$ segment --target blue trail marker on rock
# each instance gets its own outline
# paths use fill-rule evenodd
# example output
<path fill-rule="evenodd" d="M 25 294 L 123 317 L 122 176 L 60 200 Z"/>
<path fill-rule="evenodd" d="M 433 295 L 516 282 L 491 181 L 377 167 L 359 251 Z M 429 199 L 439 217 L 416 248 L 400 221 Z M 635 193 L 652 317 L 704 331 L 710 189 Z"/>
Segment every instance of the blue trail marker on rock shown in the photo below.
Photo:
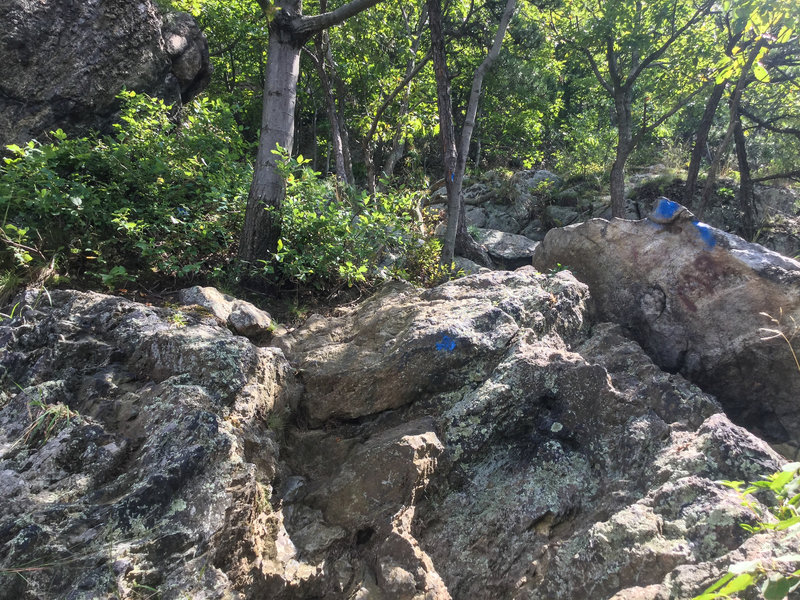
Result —
<path fill-rule="evenodd" d="M 687 208 L 680 204 L 663 197 L 659 197 L 653 210 L 648 219 L 653 222 L 664 225 L 673 223 L 679 219 L 691 220 L 695 217 Z"/>
<path fill-rule="evenodd" d="M 443 335 L 441 341 L 436 343 L 436 350 L 441 351 L 452 352 L 456 346 L 456 342 L 451 338 L 447 335 Z"/>
<path fill-rule="evenodd" d="M 706 224 L 696 220 L 695 219 L 692 223 L 698 231 L 702 240 L 704 241 L 709 248 L 713 248 L 716 244 L 716 239 L 714 235 L 713 230 L 710 226 Z"/>

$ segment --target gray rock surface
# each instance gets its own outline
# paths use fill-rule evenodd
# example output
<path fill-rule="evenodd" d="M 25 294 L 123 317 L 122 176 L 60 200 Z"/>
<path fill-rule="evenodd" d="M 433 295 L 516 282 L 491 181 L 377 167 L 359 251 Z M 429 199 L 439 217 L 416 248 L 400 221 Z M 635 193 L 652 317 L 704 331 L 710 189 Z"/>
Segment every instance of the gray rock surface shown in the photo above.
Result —
<path fill-rule="evenodd" d="M 232 333 L 210 312 L 181 307 L 183 321 L 172 319 L 175 309 L 147 307 L 115 297 L 66 291 L 28 296 L 13 320 L 0 325 L 0 598 L 139 598 L 143 590 L 167 600 L 189 597 L 212 599 L 403 598 L 418 600 L 493 598 L 565 600 L 579 598 L 687 598 L 704 589 L 736 561 L 798 553 L 800 542 L 787 531 L 749 539 L 739 524 L 755 518 L 718 479 L 753 480 L 778 469 L 785 461 L 762 441 L 728 421 L 716 400 L 679 376 L 661 371 L 620 326 L 588 319 L 588 288 L 566 271 L 547 276 L 525 267 L 474 275 L 427 290 L 389 283 L 373 298 L 330 317 L 314 316 L 293 332 L 275 336 L 276 347 L 259 347 Z"/>
<path fill-rule="evenodd" d="M 484 245 L 493 261 L 502 268 L 512 270 L 523 266 L 530 265 L 536 247 L 538 243 L 524 236 L 491 229 L 480 229 L 477 236 L 477 240 Z"/>
<path fill-rule="evenodd" d="M 206 86 L 211 72 L 207 42 L 190 15 L 181 13 L 163 16 L 151 0 L 76 2 L 9 0 L 0 4 L 0 62 L 3 74 L 0 78 L 0 146 L 37 138 L 56 128 L 61 128 L 69 134 L 85 133 L 88 128 L 106 130 L 118 107 L 115 97 L 123 88 L 162 97 L 169 104 L 188 100 Z"/>
<path fill-rule="evenodd" d="M 590 287 L 597 317 L 624 325 L 662 368 L 683 374 L 707 391 L 716 394 L 734 420 L 746 424 L 772 443 L 790 445 L 782 450 L 793 456 L 800 443 L 800 406 L 797 402 L 800 374 L 786 341 L 761 329 L 776 329 L 792 337 L 800 320 L 800 263 L 698 222 L 680 219 L 664 226 L 650 221 L 593 220 L 576 226 L 551 230 L 537 249 L 532 264 L 543 271 L 562 264 Z M 769 314 L 780 322 L 776 324 L 761 313 Z"/>
<path fill-rule="evenodd" d="M 271 315 L 259 309 L 249 302 L 244 301 L 223 293 L 212 287 L 195 286 L 178 291 L 178 300 L 185 305 L 196 305 L 208 310 L 234 333 L 247 337 L 256 338 L 263 337 L 272 331 L 273 325 Z"/>

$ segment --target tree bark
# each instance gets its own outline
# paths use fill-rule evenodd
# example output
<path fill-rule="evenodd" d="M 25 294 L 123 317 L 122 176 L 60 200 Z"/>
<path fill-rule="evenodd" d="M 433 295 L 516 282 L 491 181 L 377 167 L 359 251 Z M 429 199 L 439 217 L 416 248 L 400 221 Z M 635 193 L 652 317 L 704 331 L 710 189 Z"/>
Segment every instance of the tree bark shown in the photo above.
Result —
<path fill-rule="evenodd" d="M 322 32 L 315 41 L 315 48 L 316 52 L 313 57 L 325 99 L 330 127 L 330 132 L 333 149 L 336 177 L 340 182 L 349 183 L 346 170 L 340 124 L 336 106 L 336 101 L 326 68 L 326 49 L 329 43 L 327 32 Z"/>
<path fill-rule="evenodd" d="M 285 193 L 284 181 L 276 166 L 277 157 L 271 152 L 278 146 L 290 151 L 293 143 L 296 90 L 299 73 L 301 46 L 289 28 L 276 23 L 281 17 L 273 21 L 270 31 L 261 128 L 258 152 L 254 170 L 254 177 L 249 193 L 243 230 L 240 240 L 239 258 L 252 264 L 259 260 L 267 260 L 275 250 L 280 234 L 280 223 L 279 208 Z M 299 6 L 299 0 L 284 3 Z"/>
<path fill-rule="evenodd" d="M 686 187 L 684 203 L 687 207 L 692 207 L 701 162 L 706 151 L 708 142 L 708 136 L 718 107 L 727 84 L 725 82 L 715 85 L 705 107 L 704 112 L 695 135 L 695 141 L 691 156 L 687 174 Z"/>
<path fill-rule="evenodd" d="M 615 92 L 615 115 L 617 120 L 618 140 L 615 159 L 612 168 L 610 178 L 610 189 L 612 217 L 625 218 L 625 199 L 624 172 L 626 161 L 634 146 L 633 139 L 631 110 L 632 106 L 632 95 L 629 89 L 617 88 Z"/>
<path fill-rule="evenodd" d="M 452 114 L 451 94 L 447 74 L 443 36 L 441 28 L 441 9 L 440 0 L 428 0 L 434 69 L 436 77 L 440 120 L 440 135 L 442 139 L 446 187 L 448 195 L 448 220 L 442 252 L 441 263 L 446 266 L 452 265 L 456 249 L 459 254 L 485 266 L 492 266 L 491 260 L 485 250 L 469 235 L 465 221 L 465 209 L 461 195 L 468 152 L 481 94 L 483 79 L 499 54 L 505 34 L 516 6 L 516 0 L 507 0 L 492 46 L 473 76 L 470 96 L 458 148 L 456 148 Z"/>
<path fill-rule="evenodd" d="M 432 53 L 435 77 L 437 84 L 437 100 L 439 116 L 439 125 L 445 176 L 445 183 L 448 199 L 448 216 L 447 227 L 443 244 L 441 260 L 442 265 L 449 267 L 454 259 L 455 246 L 460 205 L 460 199 L 456 192 L 455 183 L 457 163 L 457 153 L 452 115 L 451 91 L 445 56 L 444 39 L 442 28 L 441 0 L 427 0 L 430 26 Z"/>
<path fill-rule="evenodd" d="M 462 129 L 458 151 L 457 169 L 455 179 L 455 192 L 458 198 L 459 210 L 459 216 L 456 226 L 457 230 L 455 248 L 458 254 L 484 266 L 491 266 L 492 262 L 485 249 L 476 242 L 469 233 L 466 224 L 464 203 L 461 196 L 470 144 L 476 123 L 476 117 L 481 97 L 483 80 L 499 55 L 504 37 L 516 7 L 516 0 L 507 0 L 491 47 L 487 55 L 474 73 L 464 124 Z"/>
<path fill-rule="evenodd" d="M 734 126 L 734 141 L 740 177 L 740 183 L 738 193 L 738 202 L 742 214 L 741 235 L 747 239 L 752 239 L 755 235 L 758 216 L 755 204 L 754 189 L 754 184 L 746 150 L 746 140 L 742 125 L 741 118 L 738 114 Z"/>
<path fill-rule="evenodd" d="M 735 125 L 739 118 L 738 112 L 743 91 L 747 84 L 750 71 L 759 53 L 766 41 L 762 38 L 754 45 L 740 74 L 730 99 L 730 118 L 726 133 L 709 168 L 699 207 L 699 216 L 704 216 L 709 204 L 718 169 L 732 139 Z"/>
<path fill-rule="evenodd" d="M 336 9 L 313 17 L 302 17 L 301 0 L 278 0 L 275 4 L 279 10 L 270 24 L 268 54 L 265 77 L 261 131 L 253 181 L 249 193 L 239 250 L 239 258 L 253 265 L 260 260 L 270 260 L 280 237 L 280 220 L 279 211 L 285 192 L 284 180 L 277 168 L 273 151 L 277 145 L 287 149 L 292 147 L 295 120 L 296 93 L 299 71 L 301 48 L 310 37 L 326 28 L 339 24 L 348 18 L 376 4 L 382 0 L 352 0 Z"/>

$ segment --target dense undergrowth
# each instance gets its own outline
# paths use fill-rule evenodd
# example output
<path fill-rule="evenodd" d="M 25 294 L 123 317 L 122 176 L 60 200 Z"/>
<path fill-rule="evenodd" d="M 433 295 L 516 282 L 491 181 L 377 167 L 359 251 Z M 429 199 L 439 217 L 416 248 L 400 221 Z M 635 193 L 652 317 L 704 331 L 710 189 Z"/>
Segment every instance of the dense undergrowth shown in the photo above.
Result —
<path fill-rule="evenodd" d="M 0 299 L 43 272 L 52 279 L 80 286 L 113 290 L 121 287 L 208 284 L 232 288 L 243 274 L 257 275 L 275 289 L 297 288 L 326 293 L 346 286 L 365 285 L 385 277 L 402 277 L 423 284 L 434 284 L 449 275 L 438 266 L 439 242 L 423 237 L 416 215 L 417 194 L 390 190 L 371 196 L 342 185 L 310 169 L 307 158 L 282 156 L 283 172 L 287 182 L 287 197 L 280 209 L 282 237 L 273 259 L 256 265 L 243 264 L 235 257 L 252 173 L 248 147 L 229 108 L 220 100 L 197 99 L 176 114 L 163 101 L 124 91 L 121 115 L 113 135 L 90 135 L 72 140 L 59 130 L 52 133 L 52 142 L 8 146 L 0 172 Z"/>
<path fill-rule="evenodd" d="M 24 147 L 8 146 L 11 155 L 0 168 L 0 197 L 2 234 L 8 243 L 0 253 L 0 268 L 6 279 L 25 278 L 30 272 L 52 263 L 60 276 L 113 288 L 140 278 L 151 280 L 155 277 L 188 278 L 203 272 L 213 277 L 230 262 L 252 173 L 245 159 L 246 149 L 230 111 L 218 101 L 200 99 L 183 108 L 180 115 L 174 115 L 162 101 L 126 91 L 121 116 L 113 135 L 95 135 L 70 140 L 59 129 L 50 143 L 28 142 Z"/>

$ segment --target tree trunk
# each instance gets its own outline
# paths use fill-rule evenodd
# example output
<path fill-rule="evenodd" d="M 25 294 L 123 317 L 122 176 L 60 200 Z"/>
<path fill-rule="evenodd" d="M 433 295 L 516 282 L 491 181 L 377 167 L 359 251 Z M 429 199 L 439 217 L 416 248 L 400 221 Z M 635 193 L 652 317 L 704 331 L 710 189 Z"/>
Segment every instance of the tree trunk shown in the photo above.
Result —
<path fill-rule="evenodd" d="M 437 86 L 437 100 L 439 116 L 439 125 L 448 201 L 448 214 L 447 227 L 442 249 L 441 264 L 448 267 L 452 264 L 454 258 L 458 221 L 460 210 L 460 195 L 456 185 L 457 153 L 452 115 L 451 91 L 445 56 L 444 39 L 442 27 L 441 0 L 427 0 L 429 17 L 434 70 Z"/>
<path fill-rule="evenodd" d="M 293 147 L 294 117 L 301 48 L 288 28 L 282 27 L 277 17 L 270 28 L 269 43 L 265 82 L 262 121 L 257 159 L 254 168 L 254 177 L 249 193 L 239 250 L 239 258 L 252 264 L 261 259 L 268 259 L 275 250 L 280 234 L 280 223 L 279 208 L 285 193 L 284 181 L 276 166 L 277 157 L 271 152 L 279 145 L 288 151 Z"/>
<path fill-rule="evenodd" d="M 754 45 L 740 74 L 730 100 L 730 118 L 726 133 L 709 168 L 699 207 L 700 216 L 704 216 L 711 198 L 714 184 L 719 167 L 732 139 L 735 125 L 739 118 L 738 114 L 740 101 L 744 90 L 747 84 L 750 71 L 761 49 L 767 41 L 762 38 Z"/>
<path fill-rule="evenodd" d="M 325 99 L 330 125 L 330 132 L 333 149 L 336 177 L 339 181 L 348 183 L 347 174 L 343 150 L 343 144 L 335 97 L 326 68 L 326 50 L 329 43 L 327 32 L 322 32 L 315 41 L 316 52 L 314 59 Z"/>
<path fill-rule="evenodd" d="M 625 218 L 625 198 L 624 175 L 625 165 L 628 157 L 633 148 L 633 139 L 631 117 L 631 108 L 632 102 L 631 93 L 626 89 L 618 89 L 615 94 L 615 116 L 617 120 L 618 140 L 615 160 L 612 167 L 610 179 L 610 189 L 612 217 Z"/>
<path fill-rule="evenodd" d="M 746 150 L 746 140 L 741 121 L 741 117 L 737 115 L 736 122 L 734 126 L 734 143 L 736 151 L 740 180 L 738 195 L 739 206 L 742 213 L 742 222 L 740 230 L 743 237 L 749 240 L 753 238 L 756 232 L 757 214 L 754 195 L 754 184 Z"/>
<path fill-rule="evenodd" d="M 707 150 L 708 136 L 719 104 L 724 92 L 726 86 L 725 82 L 715 85 L 706 105 L 702 118 L 695 135 L 695 143 L 693 148 L 687 175 L 684 203 L 687 207 L 692 207 L 700 167 L 703 157 Z"/>
<path fill-rule="evenodd" d="M 459 204 L 459 218 L 457 224 L 457 234 L 455 248 L 459 255 L 463 256 L 483 266 L 492 266 L 492 262 L 485 249 L 476 242 L 468 232 L 466 225 L 464 204 L 461 194 L 471 139 L 475 127 L 482 90 L 482 84 L 486 74 L 491 68 L 499 55 L 504 37 L 516 6 L 516 0 L 507 0 L 506 4 L 497 29 L 492 46 L 484 59 L 477 69 L 474 74 L 458 151 L 458 160 L 455 181 Z"/>
<path fill-rule="evenodd" d="M 516 6 L 516 0 L 507 0 L 491 49 L 475 72 L 458 149 L 456 149 L 453 129 L 451 96 L 444 52 L 444 43 L 441 28 L 441 11 L 440 0 L 427 0 L 429 14 L 434 67 L 436 77 L 440 120 L 440 134 L 442 139 L 446 186 L 448 194 L 448 219 L 441 261 L 443 265 L 449 266 L 452 262 L 457 248 L 460 255 L 486 266 L 492 266 L 491 260 L 485 250 L 469 235 L 464 218 L 465 210 L 461 194 L 465 172 L 467 156 L 480 99 L 483 79 L 499 54 L 503 39 Z"/>
<path fill-rule="evenodd" d="M 342 149 L 342 156 L 344 165 L 345 181 L 349 184 L 354 184 L 354 179 L 352 167 L 352 160 L 350 150 L 350 144 L 345 112 L 344 108 L 346 93 L 344 82 L 338 74 L 331 50 L 330 44 L 328 39 L 326 47 L 326 52 L 325 57 L 335 84 L 336 94 L 336 104 L 337 120 Z M 327 31 L 325 33 L 326 39 L 328 36 Z"/>
<path fill-rule="evenodd" d="M 270 24 L 269 45 L 264 87 L 262 122 L 257 159 L 254 168 L 254 176 L 248 198 L 243 229 L 240 240 L 239 258 L 254 265 L 258 260 L 269 260 L 276 249 L 280 233 L 280 220 L 279 209 L 285 193 L 284 181 L 276 166 L 275 157 L 272 153 L 277 144 L 289 150 L 292 146 L 295 118 L 296 91 L 299 74 L 301 48 L 310 37 L 327 28 L 338 24 L 350 17 L 378 3 L 381 0 L 352 0 L 329 12 L 309 17 L 302 17 L 301 0 L 280 0 L 276 3 L 277 14 Z"/>

